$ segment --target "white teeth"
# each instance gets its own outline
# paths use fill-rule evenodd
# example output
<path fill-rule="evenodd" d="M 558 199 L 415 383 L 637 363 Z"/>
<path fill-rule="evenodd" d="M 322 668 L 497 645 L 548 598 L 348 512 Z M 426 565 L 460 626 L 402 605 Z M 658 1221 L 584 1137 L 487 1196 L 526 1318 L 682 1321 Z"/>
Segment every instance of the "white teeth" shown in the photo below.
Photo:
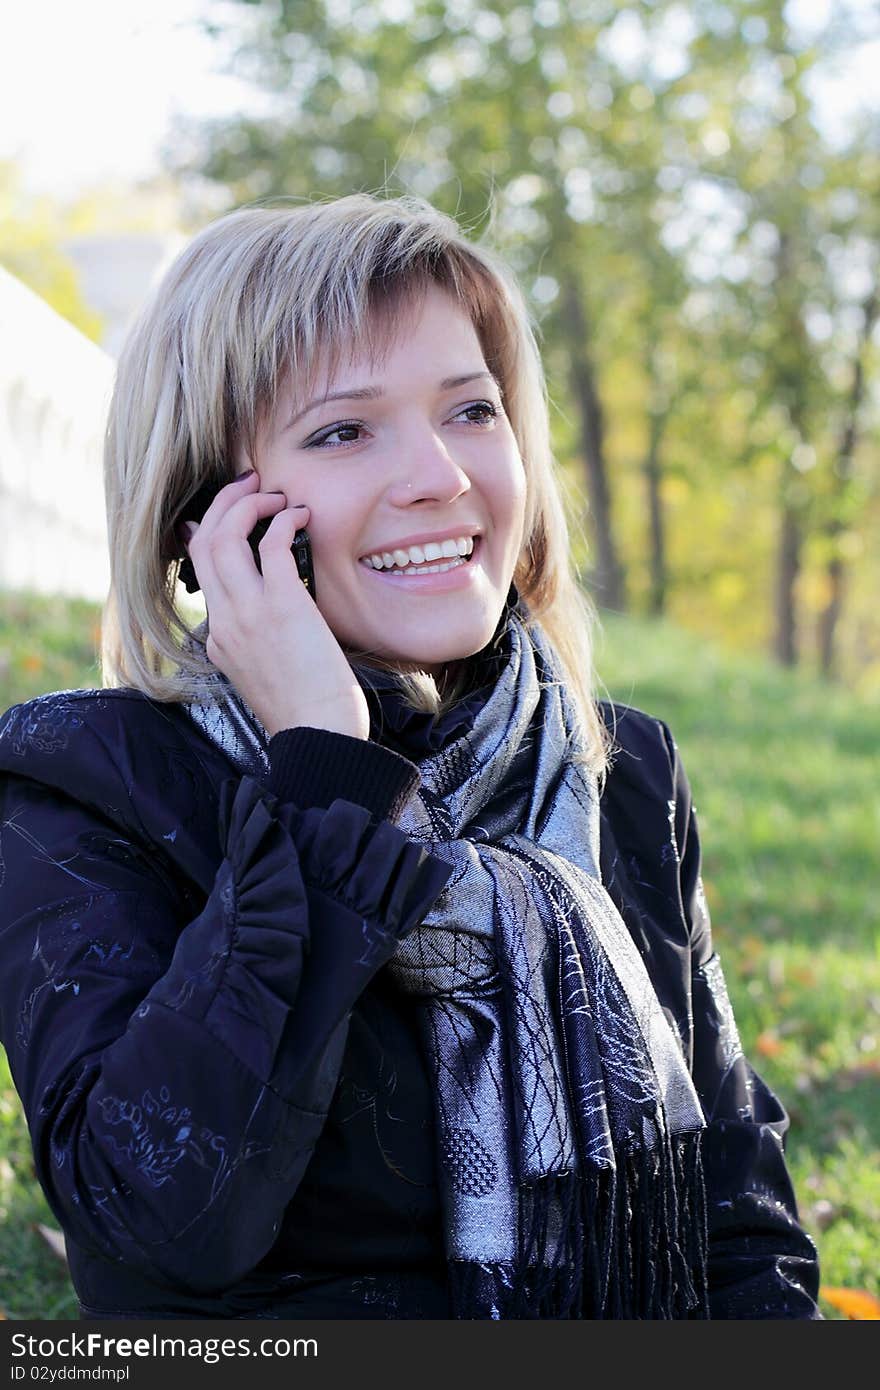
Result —
<path fill-rule="evenodd" d="M 410 575 L 434 573 L 442 573 L 454 568 L 459 567 L 466 562 L 463 558 L 459 557 L 447 563 L 432 564 L 418 567 L 411 564 L 404 569 L 396 569 L 391 571 L 391 575 L 398 575 L 405 577 Z"/>
<path fill-rule="evenodd" d="M 458 538 L 450 538 L 442 542 L 428 542 L 421 546 L 415 545 L 406 550 L 396 549 L 392 552 L 377 552 L 363 557 L 363 562 L 377 569 L 398 569 L 425 564 L 444 558 L 466 557 L 472 552 L 474 545 L 474 537 L 463 536 Z"/>

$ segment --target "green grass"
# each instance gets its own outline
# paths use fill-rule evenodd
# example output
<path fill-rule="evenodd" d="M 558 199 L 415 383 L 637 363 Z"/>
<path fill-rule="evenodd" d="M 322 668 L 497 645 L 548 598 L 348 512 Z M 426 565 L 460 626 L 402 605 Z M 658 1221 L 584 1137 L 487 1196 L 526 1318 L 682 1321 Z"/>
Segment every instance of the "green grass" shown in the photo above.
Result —
<path fill-rule="evenodd" d="M 36 1230 L 39 1223 L 57 1228 L 57 1224 L 35 1180 L 30 1144 L 18 1098 L 11 1084 L 5 1052 L 0 1046 L 0 1312 L 10 1319 L 77 1317 L 76 1298 L 65 1267 Z M 44 597 L 21 593 L 0 594 L 0 709 L 47 690 L 101 685 L 97 656 L 100 607 L 87 601 Z"/>
<path fill-rule="evenodd" d="M 50 1249 L 38 1232 L 39 1223 L 57 1228 L 57 1224 L 35 1180 L 30 1144 L 19 1101 L 10 1081 L 5 1053 L 0 1047 L 0 1311 L 7 1319 L 67 1319 L 79 1317 L 77 1301 L 64 1264 Z"/>
<path fill-rule="evenodd" d="M 880 1296 L 880 898 L 878 884 L 880 833 L 880 705 L 862 703 L 843 690 L 760 659 L 732 656 L 673 626 L 606 617 L 596 647 L 596 665 L 610 695 L 660 716 L 672 727 L 691 785 L 700 828 L 706 896 L 746 1054 L 784 1102 L 792 1121 L 786 1148 L 803 1220 L 819 1246 L 823 1285 L 858 1288 Z"/>
<path fill-rule="evenodd" d="M 880 919 L 876 874 L 880 825 L 880 707 L 859 702 L 845 691 L 780 669 L 760 659 L 730 656 L 672 625 L 606 617 L 596 665 L 610 695 L 662 717 L 671 725 L 688 773 L 700 824 L 706 892 L 745 1050 L 788 1109 L 792 1121 L 787 1149 L 803 1219 L 820 1247 L 824 1284 L 880 1293 Z M 0 1308 L 8 1318 L 62 1318 L 76 1316 L 76 1301 L 64 1268 L 36 1232 L 38 1222 L 57 1226 L 35 1182 L 26 1128 L 0 1052 Z M 101 684 L 95 660 L 98 611 L 94 605 L 10 595 L 0 599 L 0 708 L 48 689 Z"/>
<path fill-rule="evenodd" d="M 1 593 L 0 598 L 0 707 L 4 710 L 17 701 L 51 690 L 101 685 L 98 655 L 100 624 L 100 606 L 87 601 L 33 595 L 26 593 Z"/>

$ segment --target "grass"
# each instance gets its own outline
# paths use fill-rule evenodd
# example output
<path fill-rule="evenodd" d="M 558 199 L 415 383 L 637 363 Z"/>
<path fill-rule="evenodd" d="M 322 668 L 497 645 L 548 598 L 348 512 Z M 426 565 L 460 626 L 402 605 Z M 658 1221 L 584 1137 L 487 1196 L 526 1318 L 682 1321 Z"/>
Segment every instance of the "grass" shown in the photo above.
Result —
<path fill-rule="evenodd" d="M 610 694 L 665 719 L 672 727 L 690 779 L 701 831 L 705 888 L 745 1051 L 787 1107 L 791 1120 L 787 1151 L 803 1220 L 819 1246 L 824 1284 L 880 1293 L 880 914 L 876 889 L 877 846 L 880 834 L 880 707 L 859 701 L 846 691 L 776 667 L 768 661 L 732 656 L 669 624 L 607 617 L 597 649 L 597 666 Z M 58 1226 L 34 1180 L 28 1136 L 0 1049 L 0 1310 L 13 1319 L 76 1317 L 76 1301 L 64 1267 L 36 1231 L 39 1223 Z M 99 613 L 94 604 L 8 595 L 0 599 L 0 708 L 48 689 L 101 684 L 96 659 Z M 822 1306 L 828 1318 L 840 1317 L 828 1303 Z"/>
<path fill-rule="evenodd" d="M 819 1246 L 823 1286 L 844 1286 L 880 1294 L 880 906 L 876 888 L 880 837 L 880 706 L 858 701 L 847 691 L 753 657 L 732 656 L 669 624 L 605 617 L 595 661 L 610 694 L 665 719 L 673 730 L 691 785 L 700 829 L 706 894 L 745 1052 L 785 1104 L 792 1121 L 786 1150 L 803 1221 Z M 826 1317 L 838 1315 L 824 1302 Z"/>

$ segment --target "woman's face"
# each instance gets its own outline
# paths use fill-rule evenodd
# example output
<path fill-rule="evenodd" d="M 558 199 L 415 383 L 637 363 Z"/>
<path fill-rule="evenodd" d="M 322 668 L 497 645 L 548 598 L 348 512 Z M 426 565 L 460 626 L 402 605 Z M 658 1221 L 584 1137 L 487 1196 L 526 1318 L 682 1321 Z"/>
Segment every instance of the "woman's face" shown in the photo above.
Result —
<path fill-rule="evenodd" d="M 295 401 L 293 389 L 283 392 L 260 437 L 254 462 L 263 491 L 283 491 L 289 504 L 307 504 L 319 609 L 338 640 L 348 647 L 382 656 L 407 670 L 420 669 L 439 674 L 448 663 L 477 653 L 491 638 L 499 621 L 522 543 L 526 484 L 522 459 L 496 383 L 488 372 L 476 332 L 467 315 L 441 289 L 430 287 L 422 305 L 378 364 L 361 355 L 341 363 L 334 379 L 320 374 L 311 402 Z M 409 549 L 446 540 L 478 537 L 466 564 Z M 444 573 L 414 574 L 427 564 L 454 565 Z M 393 558 L 393 568 L 375 569 L 368 556 Z"/>

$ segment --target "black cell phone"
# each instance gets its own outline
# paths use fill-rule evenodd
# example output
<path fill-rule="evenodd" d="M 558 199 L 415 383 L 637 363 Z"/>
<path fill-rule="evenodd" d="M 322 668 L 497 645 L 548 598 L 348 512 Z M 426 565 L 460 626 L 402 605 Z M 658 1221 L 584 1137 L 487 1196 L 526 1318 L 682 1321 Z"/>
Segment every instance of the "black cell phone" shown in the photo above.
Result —
<path fill-rule="evenodd" d="M 299 577 L 312 597 L 316 602 L 316 587 L 310 539 L 307 530 L 303 528 L 296 532 L 291 547 L 297 566 Z M 207 484 L 202 486 L 182 510 L 175 524 L 176 529 L 184 519 L 200 523 L 207 509 L 219 490 L 218 486 Z M 178 574 L 188 593 L 199 593 L 200 587 L 191 561 L 184 549 Z M 259 520 L 248 538 L 258 571 L 262 573 L 258 547 L 273 518 Z"/>

